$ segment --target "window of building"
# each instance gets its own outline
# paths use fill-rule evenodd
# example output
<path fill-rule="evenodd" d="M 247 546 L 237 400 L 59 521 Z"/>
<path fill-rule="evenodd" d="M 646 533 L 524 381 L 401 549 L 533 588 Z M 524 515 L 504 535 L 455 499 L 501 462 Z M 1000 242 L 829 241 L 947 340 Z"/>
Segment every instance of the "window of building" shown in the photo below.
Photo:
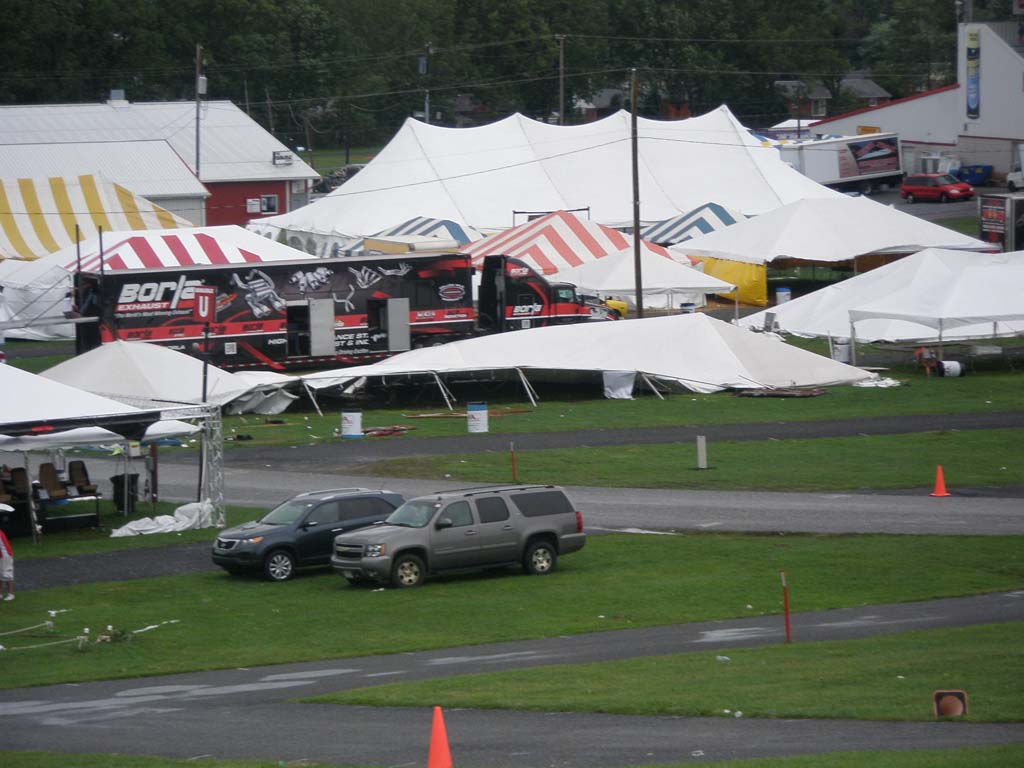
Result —
<path fill-rule="evenodd" d="M 279 212 L 278 203 L 278 195 L 274 194 L 269 195 L 262 195 L 260 199 L 260 213 L 273 213 L 275 214 Z"/>
<path fill-rule="evenodd" d="M 811 99 L 811 108 L 812 116 L 817 117 L 822 117 L 826 115 L 826 110 L 827 104 L 825 99 Z"/>

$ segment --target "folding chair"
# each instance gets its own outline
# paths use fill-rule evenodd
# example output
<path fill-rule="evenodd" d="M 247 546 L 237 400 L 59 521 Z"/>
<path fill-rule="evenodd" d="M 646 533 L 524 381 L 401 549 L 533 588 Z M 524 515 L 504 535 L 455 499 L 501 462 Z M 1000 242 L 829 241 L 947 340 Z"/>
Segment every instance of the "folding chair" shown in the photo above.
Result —
<path fill-rule="evenodd" d="M 50 499 L 62 499 L 67 498 L 67 491 L 63 482 L 59 478 L 55 466 L 51 463 L 42 463 L 39 468 L 39 477 L 40 489 L 45 491 Z"/>
<path fill-rule="evenodd" d="M 30 498 L 32 488 L 27 471 L 22 467 L 15 467 L 11 469 L 11 485 L 10 490 L 13 497 L 20 500 L 26 500 Z"/>
<path fill-rule="evenodd" d="M 75 486 L 80 495 L 88 496 L 95 495 L 98 488 L 96 484 L 91 483 L 89 475 L 83 460 L 73 460 L 68 463 L 68 475 L 70 484 Z"/>

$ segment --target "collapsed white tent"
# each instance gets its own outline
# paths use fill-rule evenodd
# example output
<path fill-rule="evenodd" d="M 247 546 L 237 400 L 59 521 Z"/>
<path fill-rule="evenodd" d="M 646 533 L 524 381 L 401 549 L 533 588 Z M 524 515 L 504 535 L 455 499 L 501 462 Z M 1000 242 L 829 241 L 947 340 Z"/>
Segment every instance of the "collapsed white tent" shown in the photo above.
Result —
<path fill-rule="evenodd" d="M 285 242 L 315 243 L 311 253 L 329 253 L 332 247 L 349 248 L 356 240 L 418 215 L 459 221 L 478 229 L 503 229 L 518 223 L 513 213 L 581 209 L 588 208 L 591 220 L 613 226 L 633 223 L 631 114 L 621 111 L 602 120 L 578 126 L 553 126 L 517 114 L 486 126 L 458 129 L 429 125 L 410 119 L 361 172 L 319 201 L 286 214 L 250 221 L 249 228 Z M 833 197 L 839 194 L 816 183 L 784 163 L 774 148 L 762 146 L 724 105 L 704 115 L 674 122 L 638 118 L 640 197 L 644 222 L 661 221 L 701 206 L 710 199 L 746 215 L 761 214 L 789 202 L 810 197 Z"/>
<path fill-rule="evenodd" d="M 231 225 L 192 228 L 181 230 L 159 230 L 104 232 L 103 237 L 96 236 L 32 262 L 8 260 L 0 263 L 0 284 L 3 288 L 9 323 L 13 326 L 7 333 L 11 338 L 41 340 L 74 336 L 73 325 L 59 321 L 65 294 L 72 286 L 72 274 L 80 264 L 83 271 L 109 270 L 128 270 L 213 264 L 252 263 L 306 259 L 308 254 L 269 240 L 241 227 Z"/>
<path fill-rule="evenodd" d="M 438 375 L 465 371 L 630 372 L 698 392 L 712 392 L 728 389 L 750 389 L 839 385 L 870 379 L 872 374 L 700 314 L 684 314 L 654 318 L 543 327 L 470 339 L 404 353 L 373 365 L 313 373 L 301 378 L 311 388 L 318 389 L 346 383 L 363 377 L 400 376 L 415 374 Z"/>
<path fill-rule="evenodd" d="M 851 338 L 851 321 L 859 341 L 918 342 L 950 341 L 1024 334 L 1024 251 L 992 254 L 932 249 L 926 249 L 892 263 L 744 318 L 739 322 L 746 327 L 762 328 L 768 320 L 766 312 L 774 312 L 774 322 L 779 330 L 797 335 Z"/>
<path fill-rule="evenodd" d="M 42 377 L 140 407 L 170 407 L 174 405 L 203 403 L 204 364 L 200 359 L 166 347 L 142 342 L 115 341 L 98 347 L 61 363 L 43 372 Z M 282 374 L 270 373 L 260 381 L 254 381 L 208 364 L 205 371 L 206 387 L 206 403 L 224 405 L 240 400 L 259 402 L 295 379 Z"/>
<path fill-rule="evenodd" d="M 730 292 L 735 286 L 704 273 L 698 269 L 647 250 L 640 250 L 642 292 L 646 308 L 672 308 L 681 303 L 704 305 L 706 293 Z M 561 270 L 549 277 L 574 284 L 584 293 L 596 293 L 605 299 L 611 295 L 635 305 L 636 285 L 635 256 L 631 249 L 626 249 L 597 260 Z"/>
<path fill-rule="evenodd" d="M 882 252 L 911 253 L 926 248 L 939 248 L 974 251 L 992 250 L 992 245 L 863 197 L 838 196 L 826 199 L 807 199 L 789 203 L 761 215 L 669 248 L 674 255 L 707 257 L 762 265 L 778 259 L 793 259 L 822 262 L 846 261 L 862 255 Z"/>

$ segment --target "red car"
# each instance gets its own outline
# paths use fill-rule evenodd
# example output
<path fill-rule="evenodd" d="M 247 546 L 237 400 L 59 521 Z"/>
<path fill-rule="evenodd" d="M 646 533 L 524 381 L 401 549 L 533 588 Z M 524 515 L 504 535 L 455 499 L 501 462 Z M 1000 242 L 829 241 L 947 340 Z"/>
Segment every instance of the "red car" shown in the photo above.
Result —
<path fill-rule="evenodd" d="M 960 181 L 950 174 L 931 173 L 933 174 L 914 174 L 905 176 L 901 186 L 901 197 L 912 203 L 918 200 L 932 200 L 940 202 L 968 200 L 974 196 L 974 189 L 970 184 Z"/>

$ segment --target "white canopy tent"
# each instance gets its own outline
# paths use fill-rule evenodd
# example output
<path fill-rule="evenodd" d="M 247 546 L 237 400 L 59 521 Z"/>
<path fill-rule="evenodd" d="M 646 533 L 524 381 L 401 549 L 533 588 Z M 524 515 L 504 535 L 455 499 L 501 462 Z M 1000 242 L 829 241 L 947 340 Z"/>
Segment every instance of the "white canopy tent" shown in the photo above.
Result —
<path fill-rule="evenodd" d="M 735 286 L 704 273 L 698 269 L 647 250 L 640 250 L 641 280 L 645 308 L 673 308 L 684 302 L 698 306 L 704 305 L 706 294 L 732 291 Z M 602 298 L 615 297 L 635 306 L 636 284 L 635 260 L 633 249 L 625 249 L 614 254 L 570 268 L 559 270 L 551 278 L 572 283 L 585 293 L 598 293 Z"/>
<path fill-rule="evenodd" d="M 43 377 L 123 402 L 142 407 L 165 407 L 203 403 L 204 364 L 200 359 L 166 347 L 140 342 L 115 341 L 98 347 L 61 363 L 43 372 Z M 286 375 L 270 372 L 259 380 L 241 376 L 208 364 L 205 371 L 206 395 L 205 402 L 214 405 L 226 405 L 240 400 L 251 401 L 255 394 L 260 402 L 286 384 L 295 383 L 295 379 Z"/>
<path fill-rule="evenodd" d="M 1024 251 L 992 254 L 934 249 L 926 249 L 897 261 L 741 319 L 740 325 L 759 329 L 769 323 L 768 312 L 772 313 L 774 326 L 784 332 L 805 336 L 850 338 L 854 329 L 858 341 L 915 342 L 952 341 L 1024 334 Z"/>
<path fill-rule="evenodd" d="M 819 262 L 847 261 L 859 256 L 881 252 L 910 253 L 926 248 L 938 248 L 973 251 L 991 250 L 993 245 L 862 197 L 837 196 L 825 199 L 805 199 L 783 205 L 777 209 L 717 231 L 695 238 L 668 249 L 676 256 L 698 256 L 756 264 L 764 264 L 780 259 L 794 259 Z"/>
<path fill-rule="evenodd" d="M 289 213 L 250 222 L 249 228 L 320 255 L 336 247 L 347 248 L 363 237 L 419 215 L 454 220 L 481 230 L 503 229 L 518 223 L 513 214 L 589 208 L 589 219 L 609 226 L 632 225 L 633 211 L 630 113 L 622 111 L 596 122 L 574 126 L 557 126 L 535 121 L 518 114 L 485 126 L 457 129 L 424 124 L 409 118 L 391 141 L 360 173 L 319 201 Z M 764 213 L 786 203 L 809 197 L 833 197 L 839 194 L 816 183 L 785 164 L 774 148 L 764 146 L 723 106 L 704 115 L 674 122 L 638 118 L 640 191 L 644 222 L 660 221 L 691 210 L 711 200 L 747 215 Z"/>
<path fill-rule="evenodd" d="M 683 314 L 653 318 L 544 327 L 470 339 L 404 353 L 373 365 L 313 373 L 301 378 L 312 389 L 341 385 L 366 377 L 383 377 L 422 374 L 432 376 L 440 383 L 441 374 L 472 371 L 507 371 L 516 373 L 525 381 L 525 371 L 539 371 L 569 374 L 574 372 L 631 373 L 647 382 L 654 379 L 695 392 L 712 392 L 728 389 L 750 389 L 803 387 L 848 384 L 872 378 L 872 374 L 700 314 Z"/>

